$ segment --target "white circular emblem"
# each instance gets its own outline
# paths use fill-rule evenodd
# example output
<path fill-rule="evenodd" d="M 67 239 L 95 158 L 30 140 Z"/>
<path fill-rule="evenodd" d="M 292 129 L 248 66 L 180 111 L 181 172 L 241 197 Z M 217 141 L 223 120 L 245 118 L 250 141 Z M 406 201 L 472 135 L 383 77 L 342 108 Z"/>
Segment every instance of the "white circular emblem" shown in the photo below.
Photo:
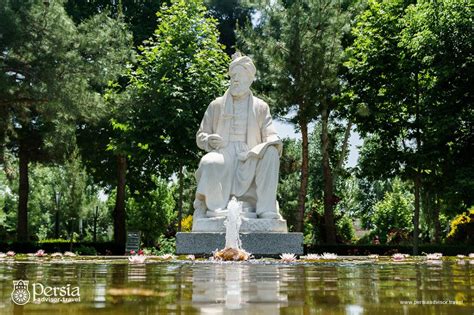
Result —
<path fill-rule="evenodd" d="M 28 285 L 29 281 L 20 280 L 16 281 L 14 279 L 13 284 L 13 290 L 11 294 L 12 301 L 16 304 L 19 305 L 23 305 L 27 303 L 30 299 L 30 294 L 28 290 Z"/>

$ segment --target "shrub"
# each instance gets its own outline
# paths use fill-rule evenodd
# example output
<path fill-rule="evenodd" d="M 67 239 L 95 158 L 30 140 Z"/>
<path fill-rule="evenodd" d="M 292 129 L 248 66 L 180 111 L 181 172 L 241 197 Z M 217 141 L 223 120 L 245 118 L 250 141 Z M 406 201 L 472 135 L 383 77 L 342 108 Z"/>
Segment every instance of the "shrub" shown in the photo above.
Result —
<path fill-rule="evenodd" d="M 159 255 L 168 254 L 174 254 L 176 251 L 176 240 L 174 237 L 170 238 L 167 238 L 163 235 L 161 235 L 158 240 L 158 250 L 157 254 Z"/>
<path fill-rule="evenodd" d="M 56 239 L 43 239 L 38 241 L 39 244 L 45 244 L 62 243 L 68 243 L 72 242 L 68 239 L 65 239 L 60 238 Z M 73 242 L 74 243 L 75 243 L 74 239 Z"/>
<path fill-rule="evenodd" d="M 75 252 L 80 255 L 97 255 L 97 252 L 95 248 L 91 246 L 79 245 L 81 246 L 76 247 Z"/>
<path fill-rule="evenodd" d="M 175 218 L 175 204 L 170 186 L 166 180 L 152 175 L 152 179 L 155 185 L 154 189 L 142 194 L 137 193 L 131 196 L 127 201 L 127 226 L 129 230 L 136 230 L 142 232 L 142 241 L 146 247 L 154 245 L 160 235 L 166 232 L 167 228 Z"/>
<path fill-rule="evenodd" d="M 181 231 L 184 232 L 191 232 L 193 223 L 193 216 L 191 215 L 189 215 L 185 217 L 181 220 Z"/>
<path fill-rule="evenodd" d="M 350 243 L 355 241 L 356 240 L 355 233 L 355 228 L 354 230 L 352 219 L 347 215 L 343 215 L 337 219 L 336 224 L 336 230 L 338 241 L 342 242 L 343 243 Z"/>
<path fill-rule="evenodd" d="M 387 239 L 390 232 L 394 230 L 401 230 L 412 226 L 413 210 L 413 196 L 403 185 L 402 181 L 396 178 L 393 183 L 392 190 L 391 192 L 386 192 L 384 198 L 374 205 L 374 212 L 373 221 L 376 233 L 379 237 L 381 242 L 383 243 L 387 242 Z"/>
<path fill-rule="evenodd" d="M 448 233 L 447 240 L 450 243 L 458 243 L 460 242 L 466 244 L 474 244 L 474 206 L 467 211 L 458 215 L 451 221 L 450 228 L 450 232 Z"/>

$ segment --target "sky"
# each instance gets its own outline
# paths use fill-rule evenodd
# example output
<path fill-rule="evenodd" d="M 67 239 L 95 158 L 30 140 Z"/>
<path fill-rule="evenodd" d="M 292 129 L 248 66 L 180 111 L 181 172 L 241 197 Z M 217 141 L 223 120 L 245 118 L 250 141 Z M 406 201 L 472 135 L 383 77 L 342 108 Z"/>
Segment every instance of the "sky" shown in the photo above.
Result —
<path fill-rule="evenodd" d="M 359 150 L 358 146 L 361 146 L 363 142 L 359 135 L 356 131 L 352 130 L 351 135 L 349 139 L 350 151 L 348 160 L 346 164 L 347 167 L 353 167 L 357 164 L 357 160 L 359 155 Z M 276 129 L 281 139 L 282 138 L 288 137 L 296 139 L 301 139 L 301 134 L 295 132 L 293 125 L 281 121 L 276 119 L 275 118 L 273 122 Z M 312 130 L 312 126 L 310 126 L 310 131 Z"/>

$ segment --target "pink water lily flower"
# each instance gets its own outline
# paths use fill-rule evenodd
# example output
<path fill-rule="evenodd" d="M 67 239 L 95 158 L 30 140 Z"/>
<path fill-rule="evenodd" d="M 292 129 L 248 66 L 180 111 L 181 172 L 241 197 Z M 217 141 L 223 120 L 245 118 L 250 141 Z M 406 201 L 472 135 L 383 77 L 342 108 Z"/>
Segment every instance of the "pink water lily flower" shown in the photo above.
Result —
<path fill-rule="evenodd" d="M 145 261 L 146 260 L 146 256 L 140 255 L 133 255 L 128 257 L 129 262 L 132 263 L 143 264 Z"/>
<path fill-rule="evenodd" d="M 296 255 L 292 253 L 282 253 L 280 256 L 282 262 L 295 262 L 297 259 Z"/>
<path fill-rule="evenodd" d="M 337 254 L 331 253 L 326 253 L 326 252 L 322 254 L 321 258 L 324 259 L 337 259 Z"/>
<path fill-rule="evenodd" d="M 442 256 L 444 256 L 440 253 L 432 253 L 430 254 L 426 254 L 426 258 L 429 260 L 438 260 L 442 259 Z"/>
<path fill-rule="evenodd" d="M 39 249 L 34 255 L 37 257 L 44 257 L 46 254 L 44 250 L 43 249 Z"/>
<path fill-rule="evenodd" d="M 308 255 L 301 257 L 304 258 L 306 260 L 317 260 L 321 259 L 321 256 L 320 255 L 311 253 L 312 254 L 306 254 Z"/>
<path fill-rule="evenodd" d="M 393 254 L 391 258 L 393 259 L 391 260 L 400 261 L 401 261 L 405 259 L 406 257 L 406 255 L 405 254 L 395 253 L 397 254 Z"/>
<path fill-rule="evenodd" d="M 9 251 L 5 254 L 10 257 L 11 257 L 15 256 L 15 252 L 13 251 Z"/>

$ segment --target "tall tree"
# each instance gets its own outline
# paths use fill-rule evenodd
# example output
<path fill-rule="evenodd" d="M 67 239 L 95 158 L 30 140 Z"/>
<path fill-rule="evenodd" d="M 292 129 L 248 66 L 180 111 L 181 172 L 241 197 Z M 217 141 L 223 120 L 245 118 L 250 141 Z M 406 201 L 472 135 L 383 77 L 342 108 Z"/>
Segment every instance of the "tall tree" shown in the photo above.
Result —
<path fill-rule="evenodd" d="M 131 69 L 128 77 L 129 83 L 124 93 L 128 96 L 123 99 L 129 103 L 127 115 L 117 119 L 114 124 L 121 127 L 123 138 L 118 138 L 119 142 L 126 139 L 131 158 L 144 162 L 141 173 L 149 174 L 158 171 L 164 176 L 169 176 L 174 172 L 181 174 L 186 166 L 195 166 L 199 160 L 195 142 L 196 129 L 208 104 L 224 90 L 229 59 L 223 50 L 223 45 L 218 42 L 218 33 L 215 19 L 208 16 L 208 12 L 200 0 L 186 1 L 171 1 L 171 6 L 165 7 L 157 14 L 159 23 L 154 36 L 140 45 L 135 69 Z M 179 194 L 178 210 L 181 214 L 183 194 Z M 148 173 L 142 171 L 148 169 Z"/>
<path fill-rule="evenodd" d="M 210 14 L 218 20 L 218 28 L 220 35 L 219 41 L 225 46 L 226 53 L 230 56 L 235 52 L 236 36 L 235 32 L 238 25 L 244 25 L 249 22 L 251 18 L 252 8 L 243 1 L 241 0 L 228 0 L 224 1 L 218 0 L 206 0 L 204 4 L 208 7 Z"/>
<path fill-rule="evenodd" d="M 472 21 L 465 9 L 465 0 L 449 0 L 434 2 L 421 1 L 415 4 L 401 0 L 379 1 L 370 1 L 367 9 L 361 16 L 353 32 L 356 38 L 352 47 L 347 50 L 350 57 L 348 62 L 350 86 L 354 94 L 353 99 L 359 130 L 371 139 L 371 156 L 365 160 L 370 166 L 364 169 L 377 176 L 391 176 L 399 174 L 413 181 L 414 193 L 414 211 L 413 222 L 414 254 L 418 249 L 419 223 L 422 190 L 435 179 L 448 173 L 451 160 L 460 161 L 456 155 L 472 145 L 466 140 L 473 137 L 464 127 L 472 125 L 472 112 L 469 108 L 469 99 L 472 95 L 468 88 L 473 76 L 465 75 L 465 71 L 472 68 L 472 60 L 469 56 L 472 49 L 472 40 L 469 35 L 469 25 Z M 458 150 L 451 150 L 457 138 Z"/>
<path fill-rule="evenodd" d="M 160 10 L 161 6 L 170 2 L 165 0 L 78 0 L 66 0 L 65 5 L 66 10 L 76 23 L 80 23 L 97 14 L 102 13 L 106 13 L 112 18 L 122 18 L 129 28 L 133 35 L 133 41 L 135 46 L 141 45 L 143 41 L 150 37 L 153 33 L 156 27 L 156 12 Z"/>
<path fill-rule="evenodd" d="M 95 16 L 77 25 L 67 16 L 61 1 L 23 2 L 7 0 L 0 9 L 0 29 L 2 40 L 0 44 L 0 102 L 2 109 L 2 123 L 7 131 L 2 142 L 19 157 L 19 167 L 18 240 L 27 240 L 28 196 L 29 189 L 28 166 L 31 161 L 46 161 L 64 156 L 64 152 L 72 152 L 70 144 L 74 144 L 74 130 L 75 120 L 79 117 L 93 119 L 101 103 L 100 87 L 106 85 L 107 81 L 113 79 L 122 68 L 121 61 L 130 53 L 129 42 L 130 38 L 123 23 L 109 18 L 103 14 Z M 103 53 L 106 46 L 108 54 Z"/>
<path fill-rule="evenodd" d="M 282 117 L 292 116 L 287 119 L 301 131 L 302 141 L 301 183 L 299 193 L 296 230 L 302 232 L 309 175 L 308 171 L 309 159 L 308 124 L 320 115 L 322 122 L 322 144 L 325 193 L 325 219 L 327 227 L 327 242 L 335 243 L 335 231 L 332 205 L 333 182 L 329 157 L 329 120 L 335 105 L 333 97 L 339 85 L 337 77 L 342 52 L 341 39 L 347 21 L 346 6 L 343 1 L 318 1 L 296 0 L 294 1 L 283 1 L 265 2 L 256 8 L 259 18 L 253 26 L 249 24 L 240 32 L 239 47 L 254 56 L 260 73 L 256 86 L 268 98 L 276 113 Z"/>

